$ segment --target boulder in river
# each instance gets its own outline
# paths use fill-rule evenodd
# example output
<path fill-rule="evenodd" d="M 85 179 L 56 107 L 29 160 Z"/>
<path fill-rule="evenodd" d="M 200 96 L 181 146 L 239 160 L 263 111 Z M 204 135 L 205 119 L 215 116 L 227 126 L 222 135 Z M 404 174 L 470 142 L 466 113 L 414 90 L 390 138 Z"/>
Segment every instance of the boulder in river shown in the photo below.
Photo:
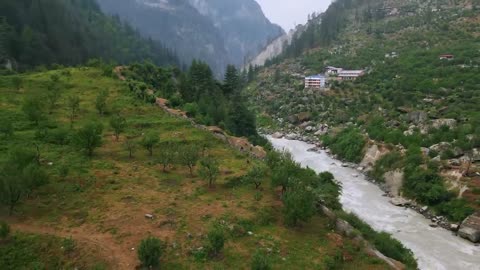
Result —
<path fill-rule="evenodd" d="M 279 139 L 283 138 L 284 135 L 280 132 L 274 132 L 276 133 L 272 134 L 272 138 Z"/>
<path fill-rule="evenodd" d="M 467 239 L 475 243 L 480 242 L 480 212 L 477 212 L 466 218 L 462 223 L 458 232 L 458 234 L 462 237 Z"/>
<path fill-rule="evenodd" d="M 396 206 L 405 206 L 410 205 L 411 201 L 401 197 L 395 197 L 390 200 L 390 203 Z"/>

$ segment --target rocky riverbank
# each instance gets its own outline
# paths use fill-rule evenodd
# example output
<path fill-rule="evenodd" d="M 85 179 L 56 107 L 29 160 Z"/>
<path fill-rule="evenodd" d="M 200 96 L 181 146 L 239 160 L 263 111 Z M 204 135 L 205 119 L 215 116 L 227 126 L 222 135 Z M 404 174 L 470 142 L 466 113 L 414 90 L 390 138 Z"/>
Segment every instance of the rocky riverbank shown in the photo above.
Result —
<path fill-rule="evenodd" d="M 475 215 L 473 215 L 460 224 L 451 222 L 444 216 L 437 215 L 427 206 L 421 205 L 414 201 L 392 194 L 391 187 L 389 187 L 384 183 L 377 181 L 369 176 L 366 172 L 366 167 L 362 164 L 358 164 L 347 162 L 341 162 L 340 166 L 352 168 L 364 175 L 366 180 L 376 185 L 384 192 L 384 196 L 390 198 L 390 203 L 396 206 L 414 210 L 426 218 L 431 221 L 430 227 L 440 227 L 450 231 L 455 235 L 460 236 L 475 243 L 480 241 L 480 229 L 475 222 L 471 222 L 470 220 L 477 220 Z M 332 154 L 328 147 L 324 146 L 320 139 L 310 134 L 303 135 L 296 133 L 289 133 L 277 132 L 270 130 L 261 130 L 261 134 L 271 134 L 272 137 L 277 139 L 284 138 L 288 140 L 296 140 L 305 142 L 315 146 L 307 150 L 311 152 L 319 152 L 323 151 L 331 157 L 337 160 L 342 160 L 337 156 Z M 351 176 L 357 178 L 359 174 L 354 174 Z"/>

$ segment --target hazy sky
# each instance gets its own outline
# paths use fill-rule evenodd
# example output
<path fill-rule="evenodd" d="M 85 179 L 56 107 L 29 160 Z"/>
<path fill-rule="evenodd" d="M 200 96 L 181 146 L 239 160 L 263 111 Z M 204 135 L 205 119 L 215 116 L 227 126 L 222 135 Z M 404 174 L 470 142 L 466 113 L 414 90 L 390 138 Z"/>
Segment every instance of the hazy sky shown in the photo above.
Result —
<path fill-rule="evenodd" d="M 313 12 L 325 11 L 331 2 L 331 0 L 256 0 L 262 7 L 265 14 L 272 22 L 280 25 L 287 31 L 293 28 L 297 24 L 304 24 L 307 20 L 307 16 Z"/>

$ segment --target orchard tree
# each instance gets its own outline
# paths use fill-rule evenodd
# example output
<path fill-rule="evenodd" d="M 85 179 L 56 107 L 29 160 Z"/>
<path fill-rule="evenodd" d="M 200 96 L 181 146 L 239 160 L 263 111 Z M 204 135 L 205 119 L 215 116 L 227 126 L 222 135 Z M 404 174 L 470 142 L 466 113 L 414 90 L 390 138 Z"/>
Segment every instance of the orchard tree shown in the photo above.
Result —
<path fill-rule="evenodd" d="M 193 176 L 193 169 L 197 163 L 200 158 L 200 156 L 201 152 L 199 147 L 195 145 L 184 145 L 186 146 L 182 146 L 179 150 L 178 156 L 178 160 L 180 164 L 188 167 L 189 168 L 190 176 Z"/>
<path fill-rule="evenodd" d="M 248 183 L 252 183 L 254 184 L 256 189 L 257 189 L 261 186 L 264 181 L 266 177 L 268 172 L 268 168 L 266 166 L 262 165 L 255 165 L 247 174 L 245 177 L 246 182 Z"/>
<path fill-rule="evenodd" d="M 213 158 L 209 157 L 206 157 L 201 160 L 200 161 L 200 166 L 198 172 L 201 177 L 202 178 L 208 182 L 209 187 L 212 187 L 216 180 L 220 172 L 219 170 L 219 166 L 218 161 Z"/>
<path fill-rule="evenodd" d="M 110 119 L 110 125 L 112 128 L 117 141 L 119 140 L 119 137 L 122 132 L 126 129 L 127 123 L 126 119 L 124 117 L 119 114 L 117 114 Z"/>
<path fill-rule="evenodd" d="M 0 203 L 1 203 L 9 207 L 9 215 L 13 213 L 15 206 L 19 203 L 22 198 L 26 197 L 35 189 L 47 183 L 48 181 L 48 176 L 45 171 L 41 168 L 36 159 L 37 157 L 35 152 L 24 148 L 15 148 L 9 153 L 7 161 L 0 167 Z"/>
<path fill-rule="evenodd" d="M 77 132 L 74 138 L 77 146 L 85 150 L 85 151 L 89 157 L 93 156 L 94 150 L 102 145 L 102 136 L 103 128 L 102 124 L 93 122 L 89 122 L 80 129 Z"/>
<path fill-rule="evenodd" d="M 97 110 L 100 115 L 104 115 L 105 111 L 106 111 L 107 105 L 108 91 L 104 90 L 97 95 L 95 103 L 95 106 Z"/>
<path fill-rule="evenodd" d="M 129 137 L 127 137 L 124 144 L 125 148 L 129 153 L 129 157 L 130 159 L 133 158 L 133 155 L 136 149 L 137 144 L 133 138 Z"/>
<path fill-rule="evenodd" d="M 150 131 L 144 135 L 141 141 L 141 145 L 148 151 L 150 156 L 153 156 L 153 150 L 155 146 L 159 143 L 159 138 L 158 133 L 154 132 L 155 131 Z"/>
<path fill-rule="evenodd" d="M 163 144 L 162 144 L 160 148 L 160 152 L 158 156 L 158 161 L 163 167 L 162 171 L 165 173 L 167 172 L 167 168 L 175 159 L 175 148 L 173 144 L 168 142 Z"/>
<path fill-rule="evenodd" d="M 74 95 L 70 96 L 69 96 L 67 100 L 67 105 L 69 110 L 70 124 L 72 128 L 73 126 L 73 124 L 80 108 L 80 100 L 78 96 Z"/>
<path fill-rule="evenodd" d="M 22 110 L 25 114 L 28 119 L 33 122 L 38 126 L 39 122 L 45 118 L 44 110 L 43 109 L 44 107 L 40 97 L 34 96 L 29 96 L 27 97 L 26 97 L 22 106 Z"/>
<path fill-rule="evenodd" d="M 46 98 L 47 102 L 48 102 L 49 111 L 50 115 L 56 107 L 59 100 L 61 96 L 61 89 L 59 83 L 59 76 L 55 74 L 56 75 L 52 75 L 47 87 Z"/>

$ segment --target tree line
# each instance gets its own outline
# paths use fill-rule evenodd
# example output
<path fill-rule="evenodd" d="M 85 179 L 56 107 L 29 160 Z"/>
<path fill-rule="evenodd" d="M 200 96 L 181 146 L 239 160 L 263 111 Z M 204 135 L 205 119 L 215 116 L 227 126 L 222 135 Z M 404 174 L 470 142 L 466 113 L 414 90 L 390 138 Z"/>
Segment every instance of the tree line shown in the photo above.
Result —
<path fill-rule="evenodd" d="M 107 61 L 114 61 L 120 63 L 129 63 L 135 61 L 150 59 L 157 64 L 179 64 L 175 54 L 158 42 L 143 38 L 129 25 L 123 22 L 117 17 L 108 17 L 101 12 L 95 0 L 5 0 L 0 2 L 0 38 L 1 42 L 0 61 L 8 59 L 18 63 L 19 71 L 39 66 L 50 66 L 54 64 L 71 65 L 83 64 L 90 58 L 101 58 Z"/>

